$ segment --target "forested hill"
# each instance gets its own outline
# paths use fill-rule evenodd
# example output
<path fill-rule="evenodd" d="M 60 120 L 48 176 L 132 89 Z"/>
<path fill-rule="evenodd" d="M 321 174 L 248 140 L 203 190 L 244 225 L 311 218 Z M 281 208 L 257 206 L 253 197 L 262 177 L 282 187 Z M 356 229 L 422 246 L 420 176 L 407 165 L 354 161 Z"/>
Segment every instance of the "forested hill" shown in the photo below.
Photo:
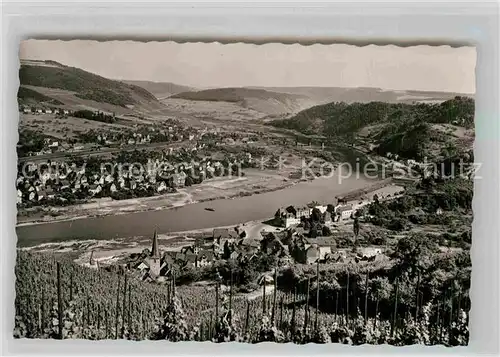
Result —
<path fill-rule="evenodd" d="M 412 104 L 378 102 L 348 104 L 343 102 L 334 102 L 309 108 L 288 119 L 273 121 L 271 125 L 278 127 L 296 130 L 304 134 L 313 135 L 336 136 L 354 133 L 368 125 L 381 124 L 395 124 L 419 122 L 449 124 L 457 124 L 471 129 L 474 124 L 474 99 L 466 97 L 456 97 L 453 99 L 437 104 L 420 103 Z"/>
<path fill-rule="evenodd" d="M 458 96 L 453 99 L 437 104 L 422 103 L 410 104 L 377 102 L 348 104 L 337 102 L 316 106 L 301 112 L 289 119 L 273 121 L 269 124 L 281 128 L 291 129 L 306 135 L 321 135 L 331 142 L 361 146 L 370 144 L 375 147 L 374 151 L 382 156 L 390 152 L 404 158 L 420 160 L 425 157 L 449 157 L 449 154 L 471 152 L 474 136 L 474 116 L 475 104 L 472 98 Z"/>

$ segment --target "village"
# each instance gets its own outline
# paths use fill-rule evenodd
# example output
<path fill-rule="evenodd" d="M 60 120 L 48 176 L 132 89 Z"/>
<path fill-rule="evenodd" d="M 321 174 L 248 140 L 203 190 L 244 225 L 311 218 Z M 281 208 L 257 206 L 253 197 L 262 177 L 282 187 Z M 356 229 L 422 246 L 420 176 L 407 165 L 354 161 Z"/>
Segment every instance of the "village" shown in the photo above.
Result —
<path fill-rule="evenodd" d="M 81 132 L 75 132 L 74 136 L 63 139 L 47 135 L 41 144 L 33 150 L 18 152 L 23 157 L 35 157 L 48 155 L 56 153 L 79 153 L 89 151 L 96 151 L 106 148 L 115 148 L 120 149 L 144 146 L 157 143 L 176 143 L 200 141 L 205 134 L 216 134 L 215 130 L 201 130 L 181 125 L 178 120 L 171 118 L 165 118 L 161 123 L 152 125 L 148 124 L 135 123 L 128 125 L 129 119 L 115 116 L 115 114 L 99 111 L 81 110 L 73 111 L 56 108 L 49 109 L 32 107 L 23 107 L 21 113 L 32 120 L 27 122 L 28 126 L 32 121 L 36 122 L 36 117 L 43 115 L 43 121 L 55 121 L 72 117 L 91 121 L 116 123 L 124 122 L 119 128 L 103 127 L 98 130 L 88 130 Z M 18 149 L 23 146 L 29 146 L 29 142 L 20 142 Z M 192 147 L 199 148 L 203 147 L 200 142 Z"/>
<path fill-rule="evenodd" d="M 245 135 L 222 131 L 218 128 L 208 128 L 198 129 L 182 125 L 177 120 L 167 118 L 157 125 L 136 124 L 111 130 L 88 130 L 66 140 L 59 140 L 53 137 L 46 137 L 33 144 L 34 135 L 23 136 L 22 130 L 18 147 L 19 156 L 27 155 L 20 161 L 16 183 L 18 208 L 52 205 L 66 205 L 101 198 L 123 199 L 139 197 L 147 197 L 174 192 L 178 188 L 199 183 L 208 178 L 242 174 L 240 169 L 256 166 L 251 153 L 259 152 L 257 148 L 250 146 L 259 136 Z M 115 118 L 114 114 L 100 112 L 80 111 L 73 112 L 56 108 L 23 107 L 22 112 L 31 115 L 53 115 L 56 119 L 67 116 L 104 118 L 109 116 Z M 232 151 L 224 148 L 235 147 Z M 34 150 L 25 150 L 36 147 Z"/>
<path fill-rule="evenodd" d="M 56 201 L 60 204 L 93 198 L 111 197 L 115 199 L 152 196 L 172 192 L 177 188 L 188 186 L 202 182 L 206 178 L 227 176 L 232 175 L 238 176 L 241 169 L 251 167 L 255 164 L 250 153 L 205 156 L 199 157 L 194 153 L 181 148 L 175 151 L 157 155 L 153 158 L 140 157 L 141 161 L 145 159 L 144 163 L 132 160 L 125 160 L 106 166 L 105 162 L 96 159 L 92 164 L 81 162 L 63 162 L 55 161 L 45 164 L 27 163 L 23 170 L 19 170 L 16 182 L 18 205 L 32 206 L 49 204 Z M 132 165 L 127 162 L 138 163 Z M 186 158 L 190 160 L 179 161 Z"/>

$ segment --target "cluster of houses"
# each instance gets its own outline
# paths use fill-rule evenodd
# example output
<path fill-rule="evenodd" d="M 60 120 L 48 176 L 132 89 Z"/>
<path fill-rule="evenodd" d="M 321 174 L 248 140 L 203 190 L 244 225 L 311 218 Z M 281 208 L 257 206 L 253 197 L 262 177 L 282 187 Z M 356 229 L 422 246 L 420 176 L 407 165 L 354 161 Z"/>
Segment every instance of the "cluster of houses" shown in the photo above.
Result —
<path fill-rule="evenodd" d="M 383 255 L 383 247 L 358 247 L 356 255 L 350 254 L 350 249 L 337 249 L 334 237 L 325 237 L 307 238 L 300 228 L 290 228 L 283 231 L 269 232 L 261 231 L 261 239 L 248 237 L 237 228 L 231 229 L 223 228 L 214 230 L 195 239 L 194 245 L 184 247 L 179 251 L 170 251 L 160 252 L 157 231 L 153 234 L 151 250 L 145 250 L 140 254 L 133 255 L 125 267 L 143 281 L 154 282 L 162 282 L 185 269 L 201 268 L 213 265 L 218 260 L 235 260 L 246 263 L 250 262 L 260 254 L 273 255 L 278 258 L 281 266 L 295 264 L 338 263 L 366 261 L 372 261 Z"/>
<path fill-rule="evenodd" d="M 224 164 L 207 156 L 198 162 L 194 162 L 175 165 L 167 164 L 159 159 L 153 160 L 149 159 L 144 167 L 137 166 L 127 167 L 121 167 L 117 163 L 113 168 L 89 167 L 84 166 L 78 167 L 75 163 L 69 164 L 54 162 L 43 164 L 27 163 L 23 170 L 19 170 L 16 182 L 18 204 L 28 203 L 32 205 L 38 203 L 42 204 L 46 200 L 58 199 L 63 202 L 67 200 L 65 196 L 70 193 L 75 195 L 82 199 L 96 197 L 112 197 L 118 193 L 144 193 L 150 196 L 174 191 L 177 188 L 196 183 L 190 175 L 194 173 L 195 178 L 201 178 L 214 176 L 227 171 L 224 165 L 232 165 L 241 163 L 239 158 L 226 159 Z M 244 156 L 244 163 L 249 164 L 252 160 L 251 155 Z"/>
<path fill-rule="evenodd" d="M 336 206 L 330 206 L 318 205 L 311 207 L 298 207 L 291 206 L 284 208 L 280 208 L 275 214 L 275 224 L 282 227 L 287 228 L 300 225 L 304 219 L 310 219 L 314 209 L 318 210 L 322 216 L 322 220 L 328 225 L 334 222 L 340 222 L 348 219 L 352 217 L 356 209 L 352 204 L 348 204 L 339 200 Z"/>
<path fill-rule="evenodd" d="M 30 107 L 26 106 L 21 108 L 22 112 L 26 114 L 53 114 L 66 115 L 70 115 L 70 111 L 66 109 L 55 108 L 37 107 Z"/>
<path fill-rule="evenodd" d="M 104 146 L 123 145 L 135 145 L 164 142 L 181 142 L 185 141 L 192 142 L 197 142 L 194 148 L 198 150 L 202 149 L 206 147 L 205 139 L 211 138 L 217 144 L 231 145 L 235 143 L 235 138 L 239 138 L 239 135 L 229 134 L 207 129 L 200 130 L 193 128 L 171 123 L 159 126 L 134 125 L 133 130 L 96 132 L 92 131 L 87 132 L 82 136 L 82 140 L 87 143 L 91 143 Z M 248 143 L 248 138 L 243 138 L 241 142 Z"/>
<path fill-rule="evenodd" d="M 184 186 L 186 181 L 187 176 L 184 172 L 174 173 L 165 179 L 157 180 L 156 177 L 143 175 L 139 172 L 132 173 L 128 171 L 123 172 L 120 176 L 116 177 L 108 173 L 98 173 L 90 174 L 85 172 L 85 169 L 77 169 L 76 165 L 73 167 L 68 167 L 65 173 L 52 173 L 48 170 L 38 174 L 35 164 L 33 167 L 28 166 L 27 170 L 31 178 L 27 178 L 21 175 L 17 179 L 17 202 L 20 204 L 28 201 L 34 203 L 46 200 L 57 199 L 61 201 L 65 201 L 65 193 L 82 194 L 88 198 L 96 196 L 101 197 L 110 196 L 119 191 L 147 190 L 153 193 L 164 193 L 170 189 Z"/>
<path fill-rule="evenodd" d="M 212 265 L 218 259 L 222 259 L 224 252 L 224 246 L 235 243 L 240 240 L 240 236 L 236 230 L 224 229 L 214 229 L 212 233 L 207 233 L 196 239 L 193 245 L 185 247 L 179 251 L 170 251 L 160 252 L 159 248 L 157 231 L 155 231 L 152 240 L 152 246 L 151 250 L 146 250 L 127 264 L 126 268 L 135 273 L 138 278 L 142 280 L 152 282 L 161 282 L 165 277 L 169 277 L 182 269 L 189 268 L 199 268 Z M 251 247 L 243 246 L 240 254 L 250 254 Z M 253 249 L 254 254 L 259 248 L 257 244 Z M 235 260 L 237 255 L 232 255 Z"/>

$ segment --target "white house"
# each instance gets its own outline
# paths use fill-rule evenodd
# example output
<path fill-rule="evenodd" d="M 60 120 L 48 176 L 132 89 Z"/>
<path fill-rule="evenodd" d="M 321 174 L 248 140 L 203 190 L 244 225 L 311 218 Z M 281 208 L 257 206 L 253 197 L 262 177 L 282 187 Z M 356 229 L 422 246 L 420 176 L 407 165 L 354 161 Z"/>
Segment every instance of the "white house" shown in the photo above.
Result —
<path fill-rule="evenodd" d="M 327 254 L 331 254 L 332 250 L 331 251 L 331 246 L 318 246 L 319 253 L 320 257 L 320 259 L 325 259 L 325 258 Z"/>
<path fill-rule="evenodd" d="M 49 199 L 53 199 L 55 196 L 55 194 L 52 188 L 47 188 L 46 190 L 47 198 Z"/>
<path fill-rule="evenodd" d="M 365 258 L 369 258 L 375 256 L 380 255 L 383 253 L 383 249 L 381 248 L 375 248 L 367 247 L 365 248 L 358 248 L 358 254 Z"/>
<path fill-rule="evenodd" d="M 74 187 L 72 188 L 72 192 L 74 193 L 81 189 L 81 183 L 77 181 L 74 183 Z"/>
<path fill-rule="evenodd" d="M 120 188 L 124 188 L 125 186 L 125 179 L 123 177 L 119 177 L 118 180 L 118 184 Z"/>
<path fill-rule="evenodd" d="M 158 184 L 157 188 L 157 192 L 162 192 L 166 190 L 167 188 L 167 187 L 164 181 L 162 181 Z"/>
<path fill-rule="evenodd" d="M 27 166 L 28 172 L 32 172 L 36 171 L 37 167 L 38 166 L 34 163 L 29 163 Z"/>
<path fill-rule="evenodd" d="M 52 110 L 50 109 L 46 109 L 45 112 L 47 114 L 52 114 Z"/>
<path fill-rule="evenodd" d="M 313 207 L 317 209 L 322 213 L 320 214 L 324 214 L 327 210 L 327 206 L 319 205 L 317 206 Z"/>
<path fill-rule="evenodd" d="M 300 208 L 296 208 L 296 218 L 300 219 L 302 217 L 309 218 L 312 210 L 308 207 L 298 207 Z"/>
<path fill-rule="evenodd" d="M 348 205 L 339 205 L 335 207 L 335 212 L 338 218 L 338 220 L 342 220 L 349 219 L 352 215 L 354 213 L 353 206 L 350 204 L 346 204 Z"/>
<path fill-rule="evenodd" d="M 284 218 L 284 222 L 285 228 L 290 228 L 288 227 L 299 225 L 301 222 L 300 218 L 297 218 L 291 214 L 289 214 Z"/>
<path fill-rule="evenodd" d="M 109 174 L 104 178 L 106 179 L 104 179 L 106 183 L 110 183 L 114 181 L 114 179 L 112 175 L 110 174 Z"/>
<path fill-rule="evenodd" d="M 138 265 L 137 264 L 136 269 L 140 271 L 142 271 L 146 269 L 149 269 L 149 266 L 143 261 Z"/>
<path fill-rule="evenodd" d="M 407 165 L 411 167 L 416 165 L 417 163 L 416 161 L 412 159 L 408 159 L 407 161 Z"/>
<path fill-rule="evenodd" d="M 101 185 L 94 185 L 96 184 L 89 186 L 89 192 L 94 195 L 102 191 L 102 189 Z"/>
<path fill-rule="evenodd" d="M 136 189 L 137 185 L 136 181 L 134 180 L 130 180 L 130 189 L 132 190 Z"/>

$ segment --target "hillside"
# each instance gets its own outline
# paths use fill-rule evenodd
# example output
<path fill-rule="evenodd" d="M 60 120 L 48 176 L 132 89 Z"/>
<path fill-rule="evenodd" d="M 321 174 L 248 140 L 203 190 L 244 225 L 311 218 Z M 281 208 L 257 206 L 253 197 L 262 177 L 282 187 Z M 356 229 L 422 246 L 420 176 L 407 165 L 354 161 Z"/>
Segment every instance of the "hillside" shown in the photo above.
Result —
<path fill-rule="evenodd" d="M 184 99 L 188 100 L 197 101 L 226 102 L 239 104 L 241 107 L 251 109 L 263 113 L 270 114 L 293 113 L 315 104 L 306 96 L 297 94 L 275 92 L 262 89 L 244 88 L 218 88 L 191 92 L 185 92 L 174 95 L 172 98 Z"/>
<path fill-rule="evenodd" d="M 121 82 L 131 85 L 134 85 L 142 88 L 153 94 L 156 98 L 161 99 L 166 98 L 179 93 L 192 91 L 195 89 L 190 87 L 168 82 L 156 82 L 150 81 L 130 80 L 126 80 Z"/>
<path fill-rule="evenodd" d="M 347 104 L 376 102 L 393 103 L 404 103 L 409 104 L 423 102 L 441 102 L 457 97 L 457 93 L 438 92 L 385 90 L 378 88 L 365 88 L 361 87 L 353 88 L 331 87 L 242 87 L 240 88 L 218 88 L 199 91 L 191 91 L 174 94 L 171 98 L 176 98 L 195 101 L 227 102 L 234 103 L 242 107 L 270 115 L 280 115 L 294 113 L 315 106 L 335 102 L 342 102 Z M 154 93 L 152 88 L 144 87 Z"/>
<path fill-rule="evenodd" d="M 50 105 L 62 105 L 62 102 L 54 98 L 45 95 L 35 90 L 22 86 L 20 86 L 17 94 L 18 100 L 19 105 L 23 105 L 28 106 L 35 105 L 39 103 Z"/>
<path fill-rule="evenodd" d="M 420 160 L 424 157 L 439 155 L 440 151 L 451 150 L 467 151 L 472 149 L 474 121 L 474 100 L 466 97 L 458 97 L 438 104 L 420 103 L 416 104 L 390 103 L 377 102 L 348 104 L 336 102 L 317 106 L 307 109 L 288 119 L 274 121 L 269 124 L 281 128 L 291 129 L 306 135 L 323 135 L 331 141 L 362 145 L 373 144 L 377 153 L 383 155 L 388 153 L 397 154 L 402 157 Z"/>
<path fill-rule="evenodd" d="M 90 100 L 96 102 L 106 103 L 125 108 L 138 105 L 159 104 L 155 96 L 143 88 L 135 85 L 123 83 L 119 81 L 111 80 L 95 74 L 76 68 L 63 65 L 53 61 L 35 61 L 31 60 L 27 61 L 21 60 L 21 66 L 19 72 L 19 77 L 21 86 L 29 86 L 32 91 L 39 91 L 35 88 L 56 89 L 71 92 L 73 96 L 85 100 Z M 41 93 L 45 96 L 51 96 L 46 93 Z"/>

